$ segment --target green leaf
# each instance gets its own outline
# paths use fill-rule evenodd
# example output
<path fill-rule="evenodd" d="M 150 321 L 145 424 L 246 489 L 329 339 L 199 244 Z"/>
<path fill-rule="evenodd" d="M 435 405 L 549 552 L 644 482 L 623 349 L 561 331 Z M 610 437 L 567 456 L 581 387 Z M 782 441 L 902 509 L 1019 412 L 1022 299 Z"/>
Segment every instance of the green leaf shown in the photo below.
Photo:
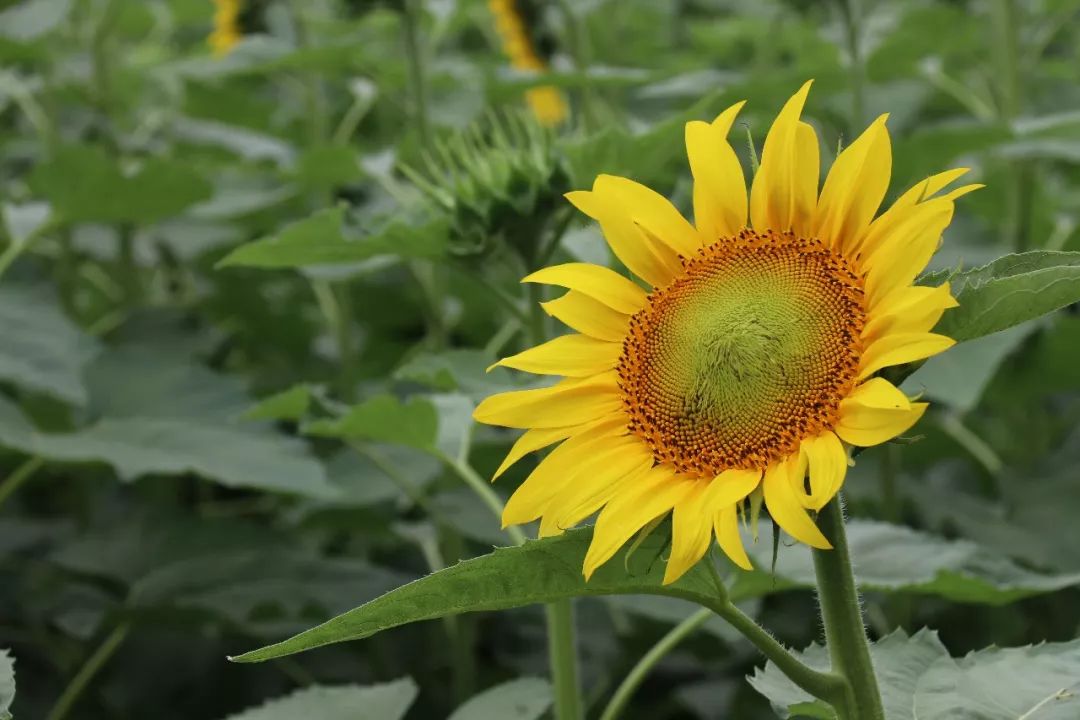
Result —
<path fill-rule="evenodd" d="M 452 713 L 448 720 L 538 720 L 552 704 L 552 692 L 549 683 L 539 678 L 520 678 L 493 687 L 473 697 Z"/>
<path fill-rule="evenodd" d="M 437 223 L 415 226 L 399 221 L 393 221 L 377 231 L 362 238 L 347 236 L 343 230 L 344 208 L 336 207 L 319 211 L 307 218 L 286 226 L 280 233 L 239 247 L 219 262 L 217 267 L 240 266 L 267 268 L 292 268 L 312 265 L 353 263 L 379 255 L 392 255 L 415 258 L 433 258 L 441 255 L 444 233 Z"/>
<path fill-rule="evenodd" d="M 321 145 L 305 150 L 300 157 L 295 172 L 297 182 L 306 186 L 318 189 L 330 189 L 355 182 L 363 177 L 363 172 L 358 155 L 352 147 L 344 145 Z"/>
<path fill-rule="evenodd" d="M 949 659 L 947 651 L 934 631 L 923 629 L 910 638 L 900 630 L 872 644 L 870 649 L 881 692 L 886 718 L 890 720 L 904 720 L 913 719 L 912 709 L 918 684 L 936 661 Z M 756 690 L 770 700 L 775 710 L 784 718 L 806 716 L 830 719 L 837 717 L 831 707 L 812 697 L 796 686 L 770 662 L 764 669 L 758 668 L 748 681 Z M 826 648 L 816 644 L 797 654 L 803 662 L 819 670 L 829 670 L 830 662 Z"/>
<path fill-rule="evenodd" d="M 223 376 L 162 351 L 122 347 L 103 356 L 87 369 L 91 411 L 97 417 L 82 429 L 65 433 L 42 433 L 31 425 L 12 402 L 0 396 L 0 445 L 61 462 L 104 462 L 112 466 L 123 480 L 132 480 L 150 474 L 177 474 L 194 473 L 228 486 L 294 494 L 323 499 L 338 497 L 340 490 L 328 482 L 323 467 L 310 456 L 305 441 L 279 433 L 267 425 L 241 422 L 238 418 L 251 401 L 235 379 Z"/>
<path fill-rule="evenodd" d="M 847 524 L 848 540 L 860 587 L 867 591 L 897 592 L 936 595 L 953 601 L 1002 605 L 1027 597 L 1080 585 L 1080 573 L 1043 574 L 1021 567 L 1000 554 L 965 540 L 949 540 L 900 526 L 875 521 L 853 520 Z M 737 574 L 730 592 L 732 599 L 755 597 L 786 589 L 815 587 L 815 575 L 810 549 L 801 544 L 782 548 L 777 560 L 775 576 L 765 572 L 769 565 L 769 550 L 746 539 L 756 570 Z"/>
<path fill-rule="evenodd" d="M 522 388 L 520 380 L 506 368 L 497 367 L 487 370 L 495 360 L 491 355 L 480 350 L 468 349 L 454 349 L 435 353 L 417 354 L 394 372 L 394 379 L 406 380 L 425 385 L 433 389 L 445 391 L 457 390 L 478 401 L 492 394 Z"/>
<path fill-rule="evenodd" d="M 420 579 L 283 642 L 243 654 L 233 659 L 239 662 L 256 662 L 284 656 L 333 643 L 366 638 L 385 630 L 409 623 L 468 612 L 501 610 L 573 597 L 621 594 L 660 594 L 707 604 L 716 602 L 716 588 L 708 571 L 700 563 L 672 585 L 662 586 L 667 538 L 655 534 L 646 539 L 628 559 L 624 548 L 586 583 L 581 568 L 593 532 L 590 527 L 570 531 L 561 536 L 528 542 L 519 547 L 501 548 L 481 557 L 465 561 Z"/>
<path fill-rule="evenodd" d="M 1001 364 L 1037 327 L 1035 320 L 986 336 L 964 342 L 939 355 L 930 358 L 904 381 L 903 390 L 912 395 L 924 393 L 933 400 L 944 403 L 963 413 L 974 409 L 981 397 L 986 386 L 991 380 Z"/>
<path fill-rule="evenodd" d="M 959 659 L 941 658 L 928 668 L 919 679 L 913 703 L 914 712 L 907 716 L 915 720 L 963 720 L 967 718 L 987 720 L 1073 720 L 1080 716 L 1080 640 L 1015 648 L 989 648 Z"/>
<path fill-rule="evenodd" d="M 263 400 L 245 412 L 242 417 L 246 420 L 300 420 L 307 414 L 311 401 L 312 387 L 307 384 L 299 384 L 289 389 L 273 395 Z"/>
<path fill-rule="evenodd" d="M 102 148 L 95 146 L 67 146 L 59 149 L 50 157 L 35 168 L 30 181 L 33 188 L 51 201 L 57 213 L 69 222 L 92 221 L 111 223 L 153 223 L 175 215 L 211 195 L 211 185 L 185 163 L 160 157 L 142 159 L 133 173 L 126 173 Z"/>
<path fill-rule="evenodd" d="M 0 649 L 0 720 L 11 720 L 12 716 L 10 710 L 14 700 L 16 691 L 15 678 L 14 660 L 6 649 Z"/>
<path fill-rule="evenodd" d="M 411 678 L 403 678 L 392 682 L 379 685 L 312 686 L 298 690 L 287 696 L 269 701 L 263 705 L 230 716 L 225 720 L 298 720 L 304 718 L 315 720 L 401 720 L 416 699 L 417 687 Z"/>
<path fill-rule="evenodd" d="M 353 407 L 340 418 L 313 421 L 304 425 L 303 429 L 306 434 L 315 436 L 371 440 L 399 444 L 422 449 L 434 448 L 437 439 L 439 426 L 436 407 L 425 398 L 413 397 L 403 403 L 391 395 L 379 395 Z"/>
<path fill-rule="evenodd" d="M 34 40 L 47 34 L 57 27 L 67 19 L 73 4 L 73 0 L 25 0 L 0 12 L 0 36 L 20 41 Z"/>
<path fill-rule="evenodd" d="M 0 287 L 0 325 L 3 329 L 3 340 L 0 344 L 0 379 L 31 390 L 45 393 L 71 404 L 82 405 L 87 401 L 87 393 L 82 377 L 83 368 L 96 351 L 96 343 L 65 317 L 51 291 L 43 287 L 4 282 Z"/>
<path fill-rule="evenodd" d="M 953 291 L 960 305 L 946 312 L 935 331 L 961 341 L 982 337 L 1020 324 L 1080 301 L 1080 252 L 1032 251 L 1002 257 L 984 266 L 950 276 L 942 271 L 925 277 L 925 284 L 938 284 L 947 279 L 952 283 Z"/>

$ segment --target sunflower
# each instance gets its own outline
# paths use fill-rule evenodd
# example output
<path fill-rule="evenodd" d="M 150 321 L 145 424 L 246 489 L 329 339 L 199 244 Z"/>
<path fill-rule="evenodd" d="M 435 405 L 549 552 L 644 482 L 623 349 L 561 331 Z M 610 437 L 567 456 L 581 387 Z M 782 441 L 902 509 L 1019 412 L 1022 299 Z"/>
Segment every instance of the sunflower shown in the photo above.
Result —
<path fill-rule="evenodd" d="M 543 268 L 522 280 L 568 288 L 568 293 L 542 307 L 575 331 L 498 362 L 501 366 L 565 378 L 550 387 L 503 393 L 485 399 L 474 412 L 479 422 L 528 430 L 516 441 L 495 477 L 527 453 L 558 443 L 506 503 L 503 526 L 541 519 L 540 536 L 554 535 L 599 511 L 584 567 L 586 579 L 641 529 L 672 512 L 672 543 L 664 583 L 674 582 L 705 554 L 714 537 L 733 563 L 750 569 L 737 521 L 747 499 L 763 501 L 775 523 L 794 538 L 818 549 L 831 548 L 811 517 L 835 496 L 844 480 L 852 448 L 878 445 L 910 429 L 927 408 L 875 373 L 885 368 L 930 357 L 954 345 L 954 340 L 930 331 L 946 309 L 957 305 L 947 284 L 931 288 L 912 284 L 932 256 L 953 214 L 954 199 L 980 186 L 969 185 L 941 192 L 967 170 L 949 170 L 918 183 L 875 219 L 891 174 L 891 146 L 883 115 L 837 157 L 819 193 L 819 144 L 814 128 L 799 119 L 811 85 L 808 81 L 784 106 L 771 127 L 748 196 L 740 163 L 726 137 L 743 102 L 726 109 L 712 122 L 688 122 L 684 135 L 693 179 L 694 226 L 658 193 L 628 179 L 601 174 L 590 191 L 569 192 L 568 200 L 599 224 L 615 255 L 646 287 L 611 269 L 581 262 Z"/>
<path fill-rule="evenodd" d="M 502 41 L 504 52 L 510 60 L 512 67 L 517 70 L 540 73 L 547 70 L 547 65 L 538 53 L 528 31 L 525 19 L 517 6 L 516 0 L 488 0 L 489 9 L 494 17 L 496 30 Z M 550 127 L 561 124 L 566 118 L 568 113 L 566 102 L 561 92 L 553 86 L 537 86 L 526 91 L 526 100 L 534 115 L 541 124 Z"/>
<path fill-rule="evenodd" d="M 212 33 L 208 36 L 207 41 L 216 57 L 222 57 L 226 55 L 239 43 L 242 36 L 239 20 L 242 0 L 214 0 L 215 10 L 213 18 L 214 26 Z"/>

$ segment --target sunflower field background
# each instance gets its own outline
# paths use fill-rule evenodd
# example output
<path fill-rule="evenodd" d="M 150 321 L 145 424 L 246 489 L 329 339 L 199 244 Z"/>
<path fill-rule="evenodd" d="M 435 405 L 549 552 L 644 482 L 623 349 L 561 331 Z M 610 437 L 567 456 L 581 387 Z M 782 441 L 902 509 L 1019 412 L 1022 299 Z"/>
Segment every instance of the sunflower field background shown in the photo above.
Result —
<path fill-rule="evenodd" d="M 545 263 L 578 261 L 613 264 L 598 228 L 562 198 L 603 172 L 634 178 L 691 210 L 682 128 L 747 99 L 730 139 L 749 174 L 775 112 L 807 78 L 816 80 L 804 117 L 822 137 L 823 168 L 880 113 L 889 112 L 894 168 L 887 201 L 931 173 L 962 166 L 985 188 L 961 201 L 925 282 L 950 280 L 961 305 L 944 317 L 955 348 L 894 375 L 932 407 L 906 437 L 859 454 L 844 486 L 850 542 L 888 720 L 1075 720 L 1080 714 L 1080 0 L 0 0 L 0 717 L 32 719 L 442 720 L 835 718 L 832 709 L 796 688 L 731 625 L 694 605 L 713 590 L 696 568 L 673 586 L 661 586 L 668 531 L 662 524 L 586 584 L 579 572 L 590 528 L 518 546 L 497 521 L 501 505 L 537 462 L 527 458 L 488 484 L 516 434 L 472 422 L 473 408 L 490 393 L 538 386 L 536 379 L 490 364 L 563 330 L 536 305 L 556 295 L 518 279 Z M 719 560 L 730 599 L 812 666 L 826 665 L 809 551 L 774 533 L 763 516 L 750 573 Z M 555 708 L 542 603 L 572 597 L 583 714 Z"/>

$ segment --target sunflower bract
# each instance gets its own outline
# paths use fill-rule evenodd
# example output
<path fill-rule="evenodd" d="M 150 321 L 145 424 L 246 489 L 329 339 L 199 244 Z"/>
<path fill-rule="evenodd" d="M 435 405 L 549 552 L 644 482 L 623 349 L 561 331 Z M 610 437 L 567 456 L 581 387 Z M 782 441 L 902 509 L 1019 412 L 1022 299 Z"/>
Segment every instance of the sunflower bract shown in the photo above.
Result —
<path fill-rule="evenodd" d="M 527 453 L 560 442 L 538 465 L 506 505 L 505 524 L 541 520 L 541 534 L 555 534 L 599 511 L 584 571 L 588 577 L 642 527 L 671 512 L 673 535 L 665 582 L 673 582 L 705 554 L 714 537 L 736 565 L 751 567 L 738 530 L 739 509 L 751 495 L 762 498 L 773 520 L 791 536 L 816 548 L 830 547 L 810 515 L 831 500 L 843 485 L 851 448 L 881 444 L 908 430 L 927 409 L 875 374 L 887 367 L 923 359 L 946 350 L 954 341 L 930 332 L 945 310 L 956 305 L 947 285 L 935 289 L 912 285 L 936 249 L 952 216 L 954 199 L 980 186 L 969 185 L 939 194 L 963 173 L 956 170 L 928 178 L 875 218 L 887 190 L 891 168 L 890 140 L 883 115 L 838 156 L 819 192 L 819 141 L 812 127 L 799 119 L 810 88 L 809 81 L 784 105 L 768 133 L 759 169 L 747 193 L 740 164 L 726 137 L 742 103 L 730 107 L 711 123 L 691 122 L 686 127 L 686 145 L 694 181 L 692 225 L 662 196 L 626 178 L 598 176 L 591 191 L 569 193 L 568 200 L 598 223 L 614 253 L 644 286 L 606 269 L 579 263 L 542 270 L 525 279 L 569 288 L 569 293 L 544 308 L 577 331 L 500 361 L 506 367 L 566 378 L 549 388 L 492 396 L 474 412 L 479 422 L 528 429 L 498 472 Z"/>

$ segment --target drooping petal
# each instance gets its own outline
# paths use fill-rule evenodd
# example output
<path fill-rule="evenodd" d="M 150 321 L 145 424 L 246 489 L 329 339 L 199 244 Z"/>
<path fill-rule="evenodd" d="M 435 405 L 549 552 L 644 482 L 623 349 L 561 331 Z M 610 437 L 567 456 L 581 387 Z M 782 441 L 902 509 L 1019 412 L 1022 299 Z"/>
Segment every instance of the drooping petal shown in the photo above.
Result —
<path fill-rule="evenodd" d="M 572 479 L 574 471 L 584 462 L 611 447 L 621 434 L 625 432 L 625 425 L 612 421 L 599 423 L 569 438 L 547 455 L 512 495 L 505 505 L 502 518 L 503 527 L 530 522 L 540 517 L 549 503 Z"/>
<path fill-rule="evenodd" d="M 917 205 L 935 198 L 935 194 L 969 170 L 965 168 L 948 171 L 931 176 L 913 186 L 902 195 L 871 224 L 870 230 L 864 238 L 849 248 L 849 252 L 853 253 L 857 251 L 868 254 L 890 236 L 898 223 L 907 217 L 912 209 Z M 975 186 L 965 186 L 961 191 L 968 192 Z"/>
<path fill-rule="evenodd" d="M 572 427 L 536 428 L 528 430 L 518 438 L 492 477 L 492 482 L 499 477 L 516 462 L 526 455 L 567 438 L 579 430 L 581 426 L 570 426 Z"/>
<path fill-rule="evenodd" d="M 857 139 L 838 156 L 824 183 L 818 204 L 816 221 L 811 234 L 819 238 L 832 247 L 844 252 L 855 246 L 866 232 L 886 193 L 891 175 L 891 146 L 888 132 L 885 126 L 887 115 L 882 115 Z"/>
<path fill-rule="evenodd" d="M 831 545 L 809 516 L 792 487 L 791 473 L 800 467 L 797 456 L 784 461 L 772 463 L 766 471 L 763 483 L 765 503 L 774 522 L 795 539 L 813 547 L 821 549 L 831 549 Z"/>
<path fill-rule="evenodd" d="M 564 287 L 581 293 L 621 313 L 632 314 L 642 309 L 646 304 L 647 294 L 639 285 L 609 268 L 588 263 L 568 263 L 544 268 L 525 277 L 521 282 L 540 283 Z"/>
<path fill-rule="evenodd" d="M 956 344 L 954 339 L 941 335 L 932 333 L 895 333 L 886 335 L 872 342 L 865 350 L 860 360 L 858 379 L 860 380 L 883 368 L 921 360 L 937 354 Z"/>
<path fill-rule="evenodd" d="M 603 341 L 584 335 L 572 333 L 557 337 L 540 345 L 503 359 L 496 363 L 491 367 L 502 366 L 542 375 L 559 375 L 569 377 L 586 377 L 612 370 L 618 362 L 622 347 L 619 343 Z"/>
<path fill-rule="evenodd" d="M 764 144 L 760 166 L 752 184 L 750 199 L 750 217 L 755 230 L 801 231 L 811 218 L 816 207 L 819 166 L 817 140 L 812 128 L 799 121 L 811 85 L 808 81 L 783 107 L 771 127 Z"/>
<path fill-rule="evenodd" d="M 612 499 L 597 517 L 592 540 L 584 561 L 583 571 L 587 581 L 597 569 L 606 562 L 637 532 L 652 521 L 668 512 L 697 486 L 697 481 L 678 475 L 671 466 L 662 465 L 654 467 L 636 479 L 633 487 L 628 487 L 619 496 Z"/>
<path fill-rule="evenodd" d="M 653 286 L 665 286 L 679 271 L 678 257 L 674 250 L 646 234 L 625 212 L 622 201 L 608 193 L 594 191 L 567 192 L 566 197 L 576 207 L 599 223 L 605 238 L 616 256 L 630 271 Z"/>
<path fill-rule="evenodd" d="M 637 481 L 653 464 L 652 452 L 647 445 L 635 436 L 626 436 L 611 442 L 609 446 L 584 461 L 572 471 L 570 479 L 563 492 L 553 498 L 545 509 L 540 529 L 540 537 L 556 534 L 575 525 L 601 508 L 614 497 Z"/>
<path fill-rule="evenodd" d="M 476 421 L 487 424 L 526 429 L 563 427 L 593 422 L 619 412 L 623 404 L 615 373 L 606 373 L 583 379 L 567 379 L 549 387 L 530 390 L 514 391 L 493 395 L 482 401 L 474 411 L 473 417 Z"/>
<path fill-rule="evenodd" d="M 968 172 L 970 168 L 955 168 L 930 176 L 914 185 L 899 197 L 894 203 L 891 209 L 895 210 L 915 205 L 932 198 L 945 187 L 953 182 Z"/>
<path fill-rule="evenodd" d="M 958 306 L 957 300 L 951 295 L 949 282 L 937 287 L 917 286 L 900 287 L 881 300 L 862 333 L 864 341 L 871 342 L 890 333 L 924 333 L 929 331 L 937 324 L 945 310 Z"/>
<path fill-rule="evenodd" d="M 736 505 L 730 505 L 720 510 L 715 514 L 714 529 L 720 547 L 735 564 L 746 570 L 752 570 L 752 565 L 743 544 L 738 525 L 738 510 Z"/>
<path fill-rule="evenodd" d="M 579 291 L 571 290 L 559 298 L 540 304 L 546 312 L 577 331 L 594 338 L 611 342 L 621 342 L 627 334 L 630 315 L 620 312 L 601 302 Z"/>
<path fill-rule="evenodd" d="M 696 121 L 688 122 L 685 128 L 685 142 L 691 171 L 694 179 L 693 198 L 695 223 L 706 244 L 723 237 L 732 236 L 746 225 L 747 211 L 747 193 L 742 167 L 737 156 L 727 140 L 727 136 L 737 114 L 745 103 L 739 102 L 725 110 L 711 123 Z"/>
<path fill-rule="evenodd" d="M 666 566 L 663 584 L 671 584 L 677 580 L 699 561 L 708 549 L 713 537 L 712 516 L 703 511 L 700 501 L 706 487 L 701 484 L 674 507 L 672 518 L 672 540 L 671 553 Z"/>
<path fill-rule="evenodd" d="M 842 400 L 840 410 L 841 418 L 835 429 L 836 434 L 843 440 L 852 445 L 868 447 L 883 443 L 907 431 L 920 419 L 929 405 L 926 403 L 912 403 L 909 410 L 891 410 L 875 408 Z"/>
<path fill-rule="evenodd" d="M 832 499 L 842 486 L 847 470 L 847 453 L 837 435 L 829 430 L 819 435 L 802 440 L 801 450 L 807 462 L 809 473 L 810 494 L 803 499 L 804 506 L 812 510 L 820 510 Z"/>
<path fill-rule="evenodd" d="M 747 497 L 760 483 L 762 474 L 760 470 L 730 469 L 721 473 L 708 483 L 708 487 L 702 497 L 702 503 L 705 510 L 710 513 L 717 509 L 738 503 Z"/>
<path fill-rule="evenodd" d="M 593 193 L 606 195 L 621 206 L 626 215 L 648 235 L 662 243 L 679 255 L 690 256 L 702 246 L 702 238 L 695 229 L 667 199 L 652 189 L 626 178 L 609 175 L 599 175 L 594 184 Z"/>

